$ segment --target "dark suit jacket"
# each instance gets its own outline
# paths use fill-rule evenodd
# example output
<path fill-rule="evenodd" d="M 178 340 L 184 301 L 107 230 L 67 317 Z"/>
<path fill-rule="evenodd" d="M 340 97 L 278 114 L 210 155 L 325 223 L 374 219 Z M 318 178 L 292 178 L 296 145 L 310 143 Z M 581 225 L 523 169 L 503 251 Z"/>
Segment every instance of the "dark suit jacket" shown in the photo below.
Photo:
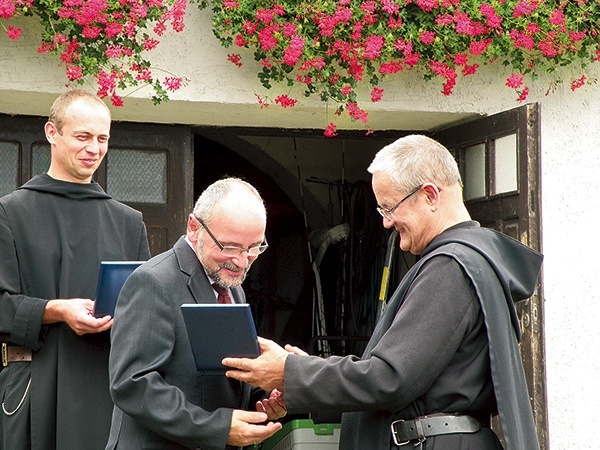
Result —
<path fill-rule="evenodd" d="M 182 236 L 172 249 L 151 259 L 132 274 L 124 285 L 117 305 L 111 339 L 112 345 L 109 362 L 111 393 L 115 406 L 107 449 L 171 449 L 200 448 L 204 450 L 225 450 L 233 409 L 248 409 L 251 391 L 249 386 L 221 375 L 202 376 L 196 369 L 180 307 L 183 303 L 216 303 L 215 294 L 204 271 L 191 247 Z M 240 287 L 232 289 L 233 302 L 244 303 L 246 298 Z"/>

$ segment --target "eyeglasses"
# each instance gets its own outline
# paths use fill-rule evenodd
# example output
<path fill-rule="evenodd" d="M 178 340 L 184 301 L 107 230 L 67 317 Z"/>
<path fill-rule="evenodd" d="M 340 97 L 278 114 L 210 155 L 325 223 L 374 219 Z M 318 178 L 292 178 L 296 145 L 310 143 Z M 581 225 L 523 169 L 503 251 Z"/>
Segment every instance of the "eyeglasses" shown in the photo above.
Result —
<path fill-rule="evenodd" d="M 391 208 L 387 209 L 377 205 L 376 209 L 381 216 L 391 221 L 393 218 L 392 213 L 393 215 L 394 210 L 398 208 L 400 204 L 401 204 L 410 197 L 418 191 L 420 190 L 421 186 L 419 186 L 403 198 L 393 206 Z"/>
<path fill-rule="evenodd" d="M 236 257 L 240 255 L 245 252 L 247 252 L 249 256 L 257 256 L 261 254 L 268 248 L 268 244 L 265 239 L 263 244 L 254 247 L 246 248 L 231 246 L 225 246 L 220 243 L 206 225 L 201 218 L 196 217 L 199 222 L 221 251 L 222 255 L 228 257 Z"/>

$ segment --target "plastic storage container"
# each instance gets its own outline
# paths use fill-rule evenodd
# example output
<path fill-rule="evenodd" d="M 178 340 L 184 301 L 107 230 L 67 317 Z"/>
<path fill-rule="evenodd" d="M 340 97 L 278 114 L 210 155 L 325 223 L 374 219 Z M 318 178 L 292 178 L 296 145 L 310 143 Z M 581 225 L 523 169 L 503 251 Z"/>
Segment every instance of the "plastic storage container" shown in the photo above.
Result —
<path fill-rule="evenodd" d="M 314 424 L 311 419 L 301 419 L 297 420 L 293 420 L 284 424 L 281 430 L 262 443 L 259 450 L 338 450 L 340 430 L 341 425 L 328 423 L 320 424 Z"/>

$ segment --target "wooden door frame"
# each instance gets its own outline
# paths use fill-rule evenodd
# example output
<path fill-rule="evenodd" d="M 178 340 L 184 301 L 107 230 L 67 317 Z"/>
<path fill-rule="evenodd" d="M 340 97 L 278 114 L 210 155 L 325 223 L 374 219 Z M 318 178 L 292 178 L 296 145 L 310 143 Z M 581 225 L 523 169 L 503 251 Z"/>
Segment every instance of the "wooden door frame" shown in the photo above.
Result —
<path fill-rule="evenodd" d="M 477 144 L 485 143 L 487 156 L 494 155 L 494 139 L 512 134 L 517 135 L 518 163 L 518 187 L 516 193 L 502 194 L 494 196 L 494 205 L 477 200 L 477 211 L 472 210 L 474 202 L 465 202 L 473 218 L 485 225 L 493 227 L 514 237 L 535 250 L 542 252 L 541 183 L 541 129 L 540 122 L 541 108 L 539 103 L 530 104 L 436 132 L 432 136 L 450 149 L 461 149 Z M 517 309 L 523 334 L 520 348 L 539 440 L 541 448 L 548 448 L 548 416 L 546 386 L 543 289 L 542 276 L 540 276 L 535 293 L 531 298 L 517 303 Z M 516 217 L 519 224 L 512 229 L 503 229 L 502 221 L 494 219 L 498 217 Z M 459 157 L 459 165 L 464 172 L 464 161 Z M 486 195 L 490 201 L 490 189 L 486 189 Z"/>

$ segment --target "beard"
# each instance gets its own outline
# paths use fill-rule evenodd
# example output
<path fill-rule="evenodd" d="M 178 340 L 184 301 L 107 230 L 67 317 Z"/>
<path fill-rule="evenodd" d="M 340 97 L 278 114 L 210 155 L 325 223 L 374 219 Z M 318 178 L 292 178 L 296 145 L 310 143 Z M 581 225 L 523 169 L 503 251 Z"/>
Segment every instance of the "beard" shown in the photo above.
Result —
<path fill-rule="evenodd" d="M 204 253 L 202 247 L 198 245 L 196 251 L 199 260 L 209 277 L 218 285 L 224 288 L 233 288 L 242 284 L 246 277 L 251 265 L 250 261 L 246 268 L 241 268 L 230 262 L 224 262 L 217 265 L 211 263 Z M 238 275 L 234 277 L 228 276 L 224 276 L 220 273 L 223 268 L 228 270 L 235 271 Z"/>

